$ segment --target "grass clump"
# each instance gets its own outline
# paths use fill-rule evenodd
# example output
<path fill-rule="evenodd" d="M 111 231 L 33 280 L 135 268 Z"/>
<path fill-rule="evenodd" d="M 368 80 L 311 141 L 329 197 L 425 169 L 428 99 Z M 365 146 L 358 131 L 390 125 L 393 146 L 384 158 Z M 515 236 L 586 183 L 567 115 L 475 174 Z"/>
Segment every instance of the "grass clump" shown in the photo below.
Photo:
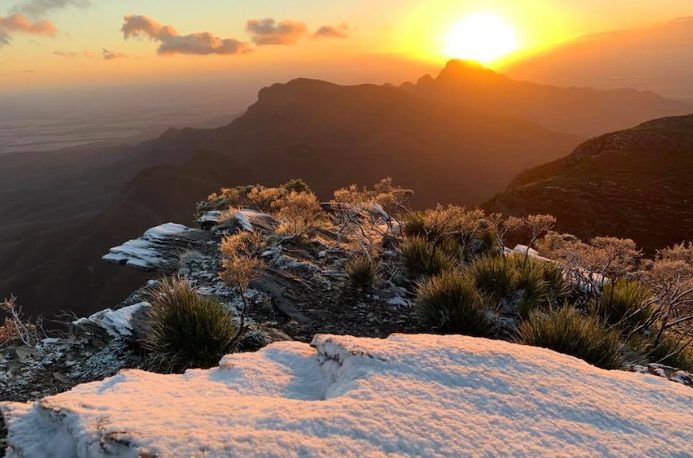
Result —
<path fill-rule="evenodd" d="M 359 255 L 349 260 L 345 267 L 345 272 L 353 285 L 359 288 L 365 288 L 371 286 L 376 283 L 379 278 L 380 265 L 376 260 L 364 255 Z"/>
<path fill-rule="evenodd" d="M 652 311 L 647 302 L 650 296 L 649 290 L 643 285 L 637 282 L 625 280 L 620 280 L 615 282 L 604 285 L 601 295 L 592 302 L 591 307 L 592 313 L 600 317 L 606 322 L 612 325 L 618 325 L 627 329 L 635 327 L 647 321 L 652 316 Z"/>
<path fill-rule="evenodd" d="M 618 331 L 608 329 L 597 318 L 590 316 L 582 316 L 578 310 L 570 306 L 566 306 L 555 311 L 545 312 L 536 310 L 529 313 L 529 317 L 518 326 L 517 340 L 523 344 L 547 348 L 582 359 L 591 364 L 606 369 L 616 369 L 622 367 L 623 361 L 623 353 Z"/>
<path fill-rule="evenodd" d="M 437 329 L 443 332 L 457 333 L 474 336 L 490 336 L 493 331 L 493 321 L 481 295 L 475 285 L 472 279 L 460 272 L 445 272 L 441 275 L 431 278 L 420 284 L 418 288 L 416 302 L 417 312 L 424 326 Z"/>
<path fill-rule="evenodd" d="M 517 270 L 507 260 L 499 256 L 481 256 L 472 262 L 467 269 L 480 291 L 494 298 L 499 300 L 508 296 L 517 288 Z"/>
<path fill-rule="evenodd" d="M 238 326 L 231 315 L 220 302 L 213 298 L 202 296 L 185 280 L 177 278 L 169 279 L 165 278 L 149 292 L 149 300 L 151 307 L 148 318 L 149 330 L 142 346 L 151 353 L 153 368 L 163 372 L 176 372 L 191 368 L 208 368 L 217 365 L 221 357 L 230 350 L 230 343 L 237 332 Z"/>
<path fill-rule="evenodd" d="M 416 236 L 405 239 L 400 248 L 407 271 L 412 277 L 431 276 L 453 269 L 455 265 L 454 259 L 435 244 L 424 238 Z"/>
<path fill-rule="evenodd" d="M 466 269 L 481 292 L 496 302 L 499 306 L 503 304 L 508 305 L 522 318 L 526 318 L 531 310 L 557 305 L 564 300 L 567 293 L 567 288 L 560 268 L 547 262 L 515 256 L 506 257 L 485 255 L 477 258 Z"/>

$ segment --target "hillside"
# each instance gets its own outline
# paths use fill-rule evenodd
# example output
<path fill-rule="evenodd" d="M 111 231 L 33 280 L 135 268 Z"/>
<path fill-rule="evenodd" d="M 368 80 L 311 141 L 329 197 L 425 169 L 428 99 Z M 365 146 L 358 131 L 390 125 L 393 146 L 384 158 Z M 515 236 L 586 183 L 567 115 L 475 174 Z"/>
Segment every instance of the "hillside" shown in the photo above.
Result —
<path fill-rule="evenodd" d="M 681 117 L 665 118 L 645 123 L 634 128 L 600 136 L 581 145 L 569 156 L 524 172 L 514 179 L 507 191 L 499 194 L 483 205 L 485 209 L 510 214 L 549 213 L 557 217 L 559 228 L 583 238 L 588 238 L 599 235 L 609 235 L 632 238 L 649 252 L 693 237 L 693 115 Z"/>
<path fill-rule="evenodd" d="M 624 128 L 659 117 L 693 113 L 693 105 L 667 99 L 651 92 L 642 92 L 630 89 L 597 90 L 589 87 L 563 87 L 537 84 L 532 82 L 516 80 L 469 62 L 454 60 L 449 62 L 443 71 L 434 79 L 429 76 L 422 78 L 414 85 L 404 85 L 405 89 L 424 98 L 446 102 L 469 107 L 479 111 L 500 114 L 530 120 L 554 131 L 571 133 L 585 137 L 589 137 Z M 631 87 L 626 84 L 617 87 Z M 544 80 L 529 78 L 532 81 Z"/>
<path fill-rule="evenodd" d="M 259 182 L 272 185 L 300 175 L 311 182 L 321 198 L 327 198 L 334 188 L 352 183 L 369 184 L 390 175 L 398 182 L 417 189 L 417 204 L 428 205 L 438 202 L 478 203 L 500 189 L 519 171 L 564 155 L 580 142 L 578 137 L 553 132 L 527 121 L 481 113 L 462 107 L 424 100 L 396 88 L 370 85 L 341 86 L 319 81 L 301 79 L 261 90 L 258 101 L 230 125 L 215 129 L 171 129 L 159 138 L 129 149 L 121 158 L 113 151 L 114 164 L 99 163 L 99 169 L 79 169 L 76 175 L 63 160 L 59 165 L 66 170 L 51 186 L 39 187 L 18 202 L 30 210 L 33 200 L 54 199 L 64 205 L 79 196 L 103 196 L 101 206 L 89 206 L 90 215 L 68 220 L 66 211 L 44 230 L 38 222 L 30 220 L 5 228 L 8 242 L 0 245 L 0 293 L 16 293 L 32 313 L 69 309 L 82 313 L 108 306 L 122 299 L 139 279 L 131 274 L 115 274 L 99 263 L 99 256 L 117 241 L 136 236 L 148 227 L 170 220 L 189 222 L 192 204 L 223 185 Z M 118 180 L 131 180 L 119 191 L 113 190 Z M 7 210 L 12 221 L 19 220 L 18 209 Z M 61 193 L 53 195 L 53 188 L 71 182 Z M 128 178 L 137 166 L 150 168 Z M 92 172 L 95 180 L 103 175 L 103 186 L 89 178 Z"/>

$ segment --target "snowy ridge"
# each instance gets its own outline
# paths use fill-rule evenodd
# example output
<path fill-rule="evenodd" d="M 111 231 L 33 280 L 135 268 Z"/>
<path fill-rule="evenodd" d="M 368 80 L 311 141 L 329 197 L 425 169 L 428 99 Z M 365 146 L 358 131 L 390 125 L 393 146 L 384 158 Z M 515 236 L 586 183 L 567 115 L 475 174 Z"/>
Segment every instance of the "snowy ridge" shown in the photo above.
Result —
<path fill-rule="evenodd" d="M 10 456 L 287 456 L 480 455 L 575 456 L 680 455 L 688 453 L 693 439 L 693 390 L 650 375 L 601 370 L 574 358 L 543 349 L 463 336 L 394 335 L 386 340 L 317 335 L 311 346 L 296 342 L 275 343 L 255 353 L 232 354 L 223 358 L 218 369 L 188 371 L 182 375 L 160 375 L 131 369 L 103 381 L 81 385 L 68 392 L 29 404 L 6 403 L 3 408 L 9 432 Z"/>

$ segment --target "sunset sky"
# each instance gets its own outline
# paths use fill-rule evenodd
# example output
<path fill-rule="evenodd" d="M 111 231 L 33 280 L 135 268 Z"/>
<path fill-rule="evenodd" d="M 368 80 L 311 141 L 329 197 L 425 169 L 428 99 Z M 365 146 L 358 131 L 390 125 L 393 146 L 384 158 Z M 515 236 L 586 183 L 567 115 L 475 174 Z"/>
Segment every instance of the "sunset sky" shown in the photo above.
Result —
<path fill-rule="evenodd" d="M 491 26 L 493 37 L 512 34 L 513 46 L 501 43 L 495 48 L 480 50 L 489 65 L 502 69 L 503 64 L 585 34 L 639 27 L 693 14 L 690 0 L 524 0 L 454 1 L 450 0 L 308 1 L 259 0 L 247 1 L 207 0 L 3 0 L 0 4 L 0 83 L 3 89 L 126 83 L 140 81 L 190 79 L 205 77 L 217 78 L 226 75 L 264 75 L 279 71 L 283 74 L 319 74 L 327 69 L 371 66 L 394 59 L 420 65 L 439 65 L 450 57 L 475 57 L 464 55 L 470 47 L 466 41 L 487 42 L 487 37 L 468 36 L 469 22 L 484 30 L 486 22 L 474 18 L 485 17 L 501 23 L 500 29 Z"/>

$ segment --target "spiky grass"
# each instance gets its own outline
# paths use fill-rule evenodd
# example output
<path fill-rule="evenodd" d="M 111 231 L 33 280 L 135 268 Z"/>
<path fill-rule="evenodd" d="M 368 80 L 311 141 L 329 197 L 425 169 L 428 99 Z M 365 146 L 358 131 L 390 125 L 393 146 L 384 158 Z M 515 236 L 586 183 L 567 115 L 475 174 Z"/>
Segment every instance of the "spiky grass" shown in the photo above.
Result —
<path fill-rule="evenodd" d="M 430 278 L 419 285 L 417 292 L 416 306 L 418 315 L 425 327 L 434 328 L 442 332 L 458 333 L 475 336 L 490 336 L 493 331 L 493 323 L 491 315 L 485 304 L 482 296 L 477 289 L 472 279 L 459 272 L 444 272 L 442 275 Z"/>
<path fill-rule="evenodd" d="M 570 306 L 566 306 L 554 311 L 545 312 L 537 310 L 530 312 L 529 317 L 519 325 L 517 333 L 517 340 L 521 343 L 534 346 L 548 348 L 558 352 L 574 356 L 596 366 L 607 369 L 616 369 L 623 366 L 623 353 L 618 331 L 609 329 L 593 316 L 582 316 L 578 310 Z"/>
<path fill-rule="evenodd" d="M 202 296 L 185 280 L 177 278 L 166 278 L 148 292 L 151 308 L 148 318 L 149 331 L 142 346 L 151 353 L 152 368 L 162 372 L 176 372 L 191 368 L 208 368 L 216 365 L 224 354 L 230 350 L 229 345 L 237 330 L 237 323 L 223 305 L 213 298 Z"/>

